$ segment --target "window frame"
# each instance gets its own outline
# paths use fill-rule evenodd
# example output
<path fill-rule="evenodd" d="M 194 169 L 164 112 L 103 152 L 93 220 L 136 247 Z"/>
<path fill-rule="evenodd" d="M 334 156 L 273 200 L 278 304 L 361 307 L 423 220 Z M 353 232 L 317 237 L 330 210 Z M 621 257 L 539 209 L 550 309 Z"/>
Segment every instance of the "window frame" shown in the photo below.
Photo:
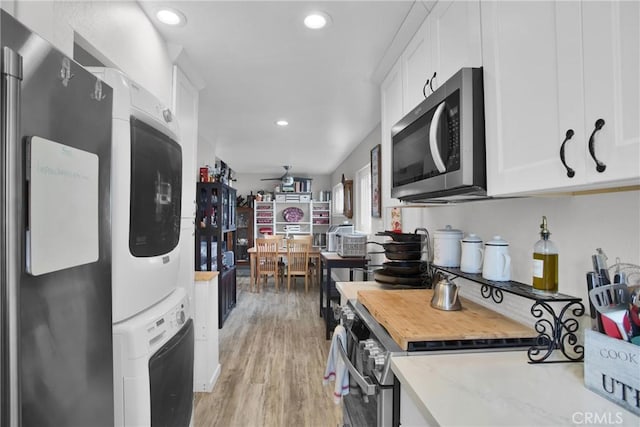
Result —
<path fill-rule="evenodd" d="M 337 216 L 343 216 L 344 212 L 343 213 L 344 205 L 344 196 L 343 187 L 342 183 L 337 183 L 332 189 L 332 215 Z"/>
<path fill-rule="evenodd" d="M 355 175 L 356 195 L 356 200 L 354 201 L 355 209 L 355 224 L 356 230 L 362 233 L 369 234 L 371 233 L 372 226 L 371 207 L 371 164 L 367 163 L 366 165 L 357 171 Z"/>

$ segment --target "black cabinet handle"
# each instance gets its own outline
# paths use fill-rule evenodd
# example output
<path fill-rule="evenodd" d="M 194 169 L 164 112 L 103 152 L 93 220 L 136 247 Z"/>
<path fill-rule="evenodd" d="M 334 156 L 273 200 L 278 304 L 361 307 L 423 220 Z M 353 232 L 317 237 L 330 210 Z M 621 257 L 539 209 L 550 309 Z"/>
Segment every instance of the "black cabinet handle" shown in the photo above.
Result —
<path fill-rule="evenodd" d="M 561 146 L 560 151 L 560 158 L 562 163 L 566 169 L 567 171 L 567 175 L 569 178 L 573 178 L 575 176 L 575 172 L 572 168 L 568 166 L 565 160 L 565 144 L 574 136 L 574 132 L 572 129 L 568 129 L 566 133 L 565 138 Z"/>
<path fill-rule="evenodd" d="M 596 164 L 596 170 L 601 173 L 605 171 L 606 165 L 596 158 L 594 146 L 595 140 L 595 134 L 603 128 L 606 122 L 602 119 L 598 119 L 595 123 L 595 127 L 589 139 L 589 152 Z"/>
<path fill-rule="evenodd" d="M 426 91 L 427 86 L 429 86 L 432 94 L 434 91 L 432 84 L 436 76 L 436 72 L 434 72 L 433 77 L 432 75 L 431 79 L 427 79 L 424 86 L 423 87 L 423 95 L 426 99 L 427 96 Z"/>

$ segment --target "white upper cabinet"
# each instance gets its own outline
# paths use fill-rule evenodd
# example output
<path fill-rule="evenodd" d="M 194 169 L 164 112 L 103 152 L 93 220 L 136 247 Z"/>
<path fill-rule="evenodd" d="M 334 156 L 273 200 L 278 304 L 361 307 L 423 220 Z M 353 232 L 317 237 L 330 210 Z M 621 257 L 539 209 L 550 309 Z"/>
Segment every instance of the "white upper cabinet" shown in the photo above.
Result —
<path fill-rule="evenodd" d="M 195 217 L 196 205 L 196 182 L 198 181 L 197 162 L 198 113 L 199 93 L 198 91 L 179 67 L 174 66 L 174 109 L 180 128 L 180 143 L 182 150 L 182 158 L 183 162 L 182 175 L 182 200 L 181 217 Z"/>
<path fill-rule="evenodd" d="M 584 112 L 586 130 L 585 141 L 588 141 L 595 128 L 595 123 L 600 119 L 605 122 L 594 138 L 594 154 L 607 168 L 601 173 L 597 172 L 595 162 L 587 150 L 587 164 L 588 180 L 594 182 L 614 181 L 640 177 L 640 1 L 607 1 L 599 2 L 587 1 L 582 4 L 585 97 Z"/>
<path fill-rule="evenodd" d="M 632 183 L 639 175 L 639 82 L 639 7 L 637 2 L 482 2 L 482 49 L 484 76 L 488 194 L 493 195 L 521 194 L 562 190 L 577 190 Z M 589 146 L 603 166 L 597 171 Z M 595 124 L 599 118 L 605 123 L 594 134 Z M 562 153 L 568 167 L 562 166 Z"/>
<path fill-rule="evenodd" d="M 401 57 L 403 101 L 403 112 L 409 112 L 421 102 L 425 97 L 424 93 L 426 80 L 430 78 L 429 72 L 431 71 L 432 45 L 428 37 L 428 29 L 425 22 L 416 33 L 405 49 Z M 426 90 L 427 96 L 431 91 Z"/>
<path fill-rule="evenodd" d="M 381 84 L 382 180 L 383 206 L 399 205 L 399 199 L 390 199 L 391 183 L 391 127 L 412 110 L 441 84 L 463 67 L 482 67 L 480 16 L 480 0 L 467 1 L 441 0 L 434 4 L 433 0 L 424 4 L 431 12 L 417 31 Z"/>
<path fill-rule="evenodd" d="M 554 187 L 566 174 L 559 160 L 559 150 L 563 135 L 570 127 L 569 123 L 580 119 L 580 114 L 560 102 L 561 91 L 565 89 L 567 97 L 579 95 L 579 81 L 576 88 L 560 87 L 558 58 L 559 54 L 573 54 L 571 50 L 563 52 L 556 39 L 556 32 L 561 30 L 556 2 L 482 2 L 483 71 L 488 192 L 492 195 Z M 582 151 L 576 142 L 574 137 L 566 146 L 567 158 L 577 159 Z M 572 167 L 582 172 L 585 168 L 574 161 Z M 575 117 L 562 117 L 573 113 Z M 579 72 L 579 66 L 574 72 Z"/>
<path fill-rule="evenodd" d="M 437 2 L 421 26 L 405 49 L 400 59 L 402 68 L 403 110 L 405 114 L 413 109 L 439 86 L 463 67 L 478 67 L 482 66 L 480 16 L 480 0 L 468 1 L 442 0 Z"/>
<path fill-rule="evenodd" d="M 400 201 L 391 198 L 392 166 L 391 161 L 391 127 L 403 117 L 403 91 L 402 62 L 398 60 L 381 84 L 381 160 L 381 178 L 382 206 L 388 206 L 397 205 Z"/>
<path fill-rule="evenodd" d="M 480 1 L 441 0 L 436 4 L 426 20 L 429 35 L 427 36 L 431 43 L 431 52 L 432 58 L 430 62 L 431 72 L 426 78 L 432 79 L 430 87 L 434 90 L 456 73 L 460 69 L 464 67 L 482 67 Z"/>

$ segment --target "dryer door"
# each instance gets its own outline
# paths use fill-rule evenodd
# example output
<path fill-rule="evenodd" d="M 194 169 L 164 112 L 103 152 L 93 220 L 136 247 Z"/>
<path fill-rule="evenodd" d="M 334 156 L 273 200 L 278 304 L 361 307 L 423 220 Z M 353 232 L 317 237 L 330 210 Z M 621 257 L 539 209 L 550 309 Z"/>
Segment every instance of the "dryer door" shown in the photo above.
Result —
<path fill-rule="evenodd" d="M 150 392 L 151 402 L 151 427 L 188 427 L 190 422 L 193 402 L 193 371 L 194 349 L 194 337 L 193 322 L 190 318 L 180 331 L 151 357 L 149 361 Z"/>

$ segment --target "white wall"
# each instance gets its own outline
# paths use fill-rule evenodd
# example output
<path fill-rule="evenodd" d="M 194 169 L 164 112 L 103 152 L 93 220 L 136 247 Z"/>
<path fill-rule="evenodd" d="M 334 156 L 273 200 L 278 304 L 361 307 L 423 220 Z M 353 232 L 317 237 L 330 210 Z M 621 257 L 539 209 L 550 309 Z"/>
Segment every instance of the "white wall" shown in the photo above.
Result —
<path fill-rule="evenodd" d="M 203 135 L 199 134 L 198 136 L 197 153 L 197 167 L 213 166 L 215 165 L 216 157 L 216 143 L 205 138 Z"/>
<path fill-rule="evenodd" d="M 135 1 L 75 1 L 49 0 L 47 1 L 20 1 L 12 2 L 15 10 L 14 16 L 28 27 L 45 38 L 69 56 L 73 56 L 74 33 L 78 33 L 81 37 L 96 49 L 114 65 L 143 87 L 150 91 L 166 104 L 171 106 L 172 64 L 164 41 Z"/>
<path fill-rule="evenodd" d="M 559 249 L 559 292 L 581 298 L 588 311 L 588 299 L 585 274 L 592 270 L 591 257 L 598 248 L 602 248 L 609 258 L 608 265 L 613 265 L 618 257 L 622 262 L 640 265 L 640 191 L 574 196 L 540 197 L 482 201 L 440 207 L 402 208 L 404 232 L 419 226 L 426 227 L 431 233 L 449 224 L 467 233 L 472 232 L 482 237 L 485 242 L 495 235 L 500 235 L 510 243 L 510 252 L 512 259 L 512 280 L 528 284 L 532 284 L 532 249 L 539 236 L 539 226 L 543 215 L 547 216 L 551 239 Z M 462 294 L 496 310 L 505 313 L 526 323 L 533 324 L 535 320 L 530 313 L 532 301 L 510 296 L 500 306 L 479 297 L 480 285 L 457 278 L 455 282 L 462 285 Z M 586 315 L 582 320 L 582 327 L 588 327 L 589 320 Z M 640 276 L 636 275 L 630 279 L 640 284 Z"/>
<path fill-rule="evenodd" d="M 347 179 L 355 180 L 356 172 L 361 169 L 366 165 L 370 163 L 370 150 L 377 145 L 381 143 L 381 129 L 379 123 L 365 138 L 347 157 L 336 169 L 331 176 L 331 181 L 328 189 L 330 190 L 337 184 L 341 183 L 342 175 Z M 372 218 L 372 230 L 376 232 L 384 229 L 381 218 Z M 332 220 L 335 223 L 342 223 L 348 219 L 343 216 L 334 216 Z M 357 210 L 361 208 L 354 203 L 353 218 L 348 221 L 354 223 L 357 215 Z M 355 184 L 354 187 L 354 202 L 358 196 L 355 193 Z M 370 210 L 370 206 L 364 207 L 364 209 Z"/>
<path fill-rule="evenodd" d="M 236 174 L 237 181 L 233 182 L 232 186 L 237 189 L 237 194 L 246 197 L 252 191 L 255 196 L 258 190 L 263 190 L 266 192 L 273 192 L 275 186 L 279 185 L 280 181 L 261 181 L 262 178 L 277 177 L 279 174 Z M 301 177 L 305 177 L 312 178 L 312 196 L 314 200 L 318 200 L 318 192 L 323 191 L 331 190 L 329 175 L 312 175 L 300 174 Z"/>

